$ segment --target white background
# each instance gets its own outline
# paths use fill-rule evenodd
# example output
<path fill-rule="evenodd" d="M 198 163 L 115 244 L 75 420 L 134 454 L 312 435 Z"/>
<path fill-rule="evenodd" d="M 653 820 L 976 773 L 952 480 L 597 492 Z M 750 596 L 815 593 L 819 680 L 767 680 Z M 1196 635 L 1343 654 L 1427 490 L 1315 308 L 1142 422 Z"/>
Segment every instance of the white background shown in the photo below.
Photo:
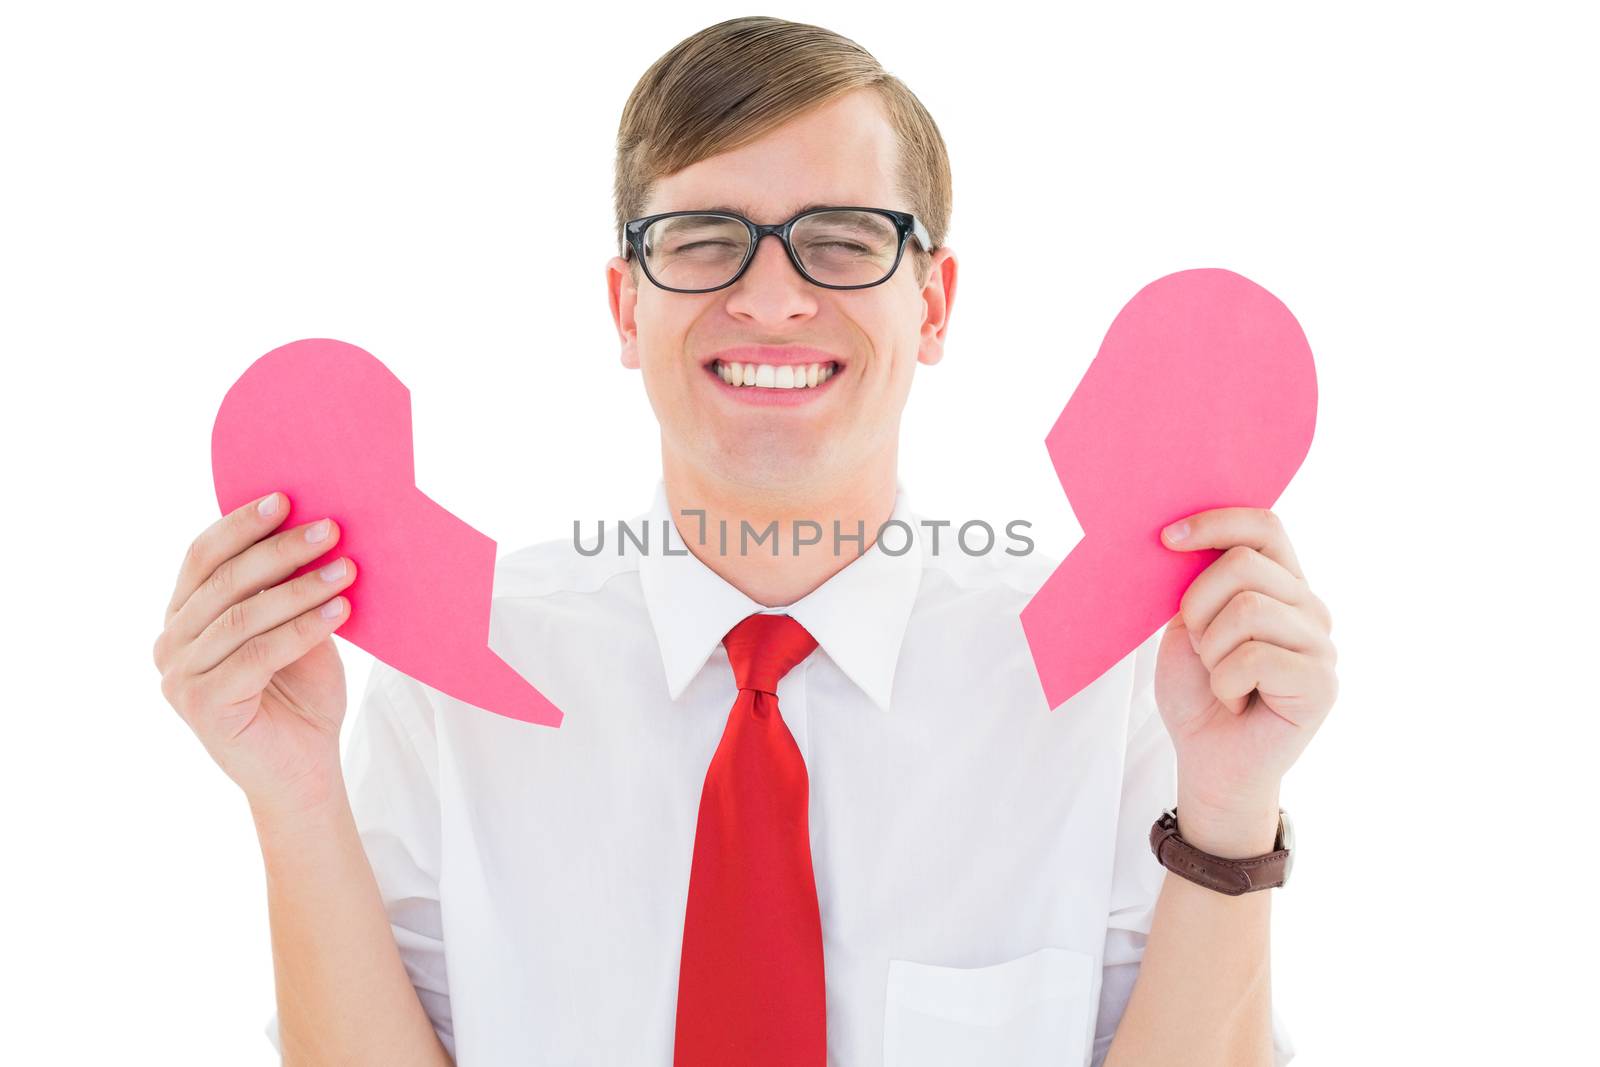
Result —
<path fill-rule="evenodd" d="M 1596 738 L 1594 493 L 1596 380 L 1595 34 L 1575 5 L 1123 5 L 870 9 L 861 4 L 804 3 L 774 13 L 852 36 L 913 87 L 938 121 L 953 160 L 959 285 L 943 364 L 920 368 L 903 424 L 902 474 L 926 515 L 1031 519 L 1041 547 L 1063 556 L 1079 534 L 1042 443 L 1120 306 L 1149 280 L 1182 268 L 1225 265 L 1267 286 L 1297 314 L 1319 361 L 1320 420 L 1309 458 L 1277 506 L 1314 588 L 1333 609 L 1342 688 L 1335 712 L 1283 784 L 1301 838 L 1293 885 L 1274 892 L 1274 994 L 1304 1064 L 1568 1062 L 1588 1037 L 1596 943 L 1589 778 Z M 184 548 L 217 514 L 209 467 L 210 425 L 227 386 L 261 353 L 298 337 L 339 337 L 376 353 L 411 389 L 419 486 L 509 549 L 569 534 L 572 517 L 626 516 L 646 507 L 660 452 L 640 377 L 620 366 L 602 270 L 615 248 L 610 196 L 616 120 L 635 79 L 669 46 L 739 7 L 676 4 L 516 6 L 122 4 L 9 6 L 0 29 L 0 332 L 6 505 L 3 942 L 7 1060 L 31 1063 L 267 1064 L 272 988 L 262 869 L 245 802 L 163 699 L 150 653 Z M 355 695 L 372 660 L 341 640 Z"/>

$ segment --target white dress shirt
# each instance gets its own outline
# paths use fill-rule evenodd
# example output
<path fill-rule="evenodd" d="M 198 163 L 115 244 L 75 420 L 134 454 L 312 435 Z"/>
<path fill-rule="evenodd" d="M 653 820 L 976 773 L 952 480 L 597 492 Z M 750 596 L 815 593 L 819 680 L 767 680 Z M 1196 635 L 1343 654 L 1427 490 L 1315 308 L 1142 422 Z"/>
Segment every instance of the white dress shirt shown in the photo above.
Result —
<path fill-rule="evenodd" d="M 643 552 L 606 522 L 604 551 L 586 556 L 567 538 L 512 551 L 497 562 L 489 646 L 566 713 L 559 729 L 525 724 L 466 705 L 376 661 L 344 757 L 351 803 L 405 966 L 438 1033 L 461 1067 L 542 1064 L 671 1067 L 681 942 L 702 783 L 737 694 L 722 635 L 754 611 L 787 611 L 820 645 L 778 683 L 779 708 L 806 762 L 810 786 L 809 829 L 824 944 L 828 1064 L 843 1067 L 1101 1064 L 1135 980 L 1164 872 L 1148 849 L 1149 826 L 1176 798 L 1176 756 L 1152 695 L 1159 631 L 1057 710 L 1048 708 L 1017 615 L 1060 558 L 1006 555 L 1006 536 L 985 556 L 963 554 L 949 526 L 924 528 L 899 481 L 894 514 L 915 533 L 903 555 L 898 527 L 864 552 L 847 542 L 844 567 L 787 608 L 764 609 L 686 550 L 658 479 L 653 506 L 627 521 L 649 543 Z M 1276 1064 L 1287 1064 L 1294 1051 L 1274 1010 Z M 678 516 L 686 535 L 698 538 L 697 519 Z M 597 521 L 586 521 L 584 546 L 592 548 Z"/>

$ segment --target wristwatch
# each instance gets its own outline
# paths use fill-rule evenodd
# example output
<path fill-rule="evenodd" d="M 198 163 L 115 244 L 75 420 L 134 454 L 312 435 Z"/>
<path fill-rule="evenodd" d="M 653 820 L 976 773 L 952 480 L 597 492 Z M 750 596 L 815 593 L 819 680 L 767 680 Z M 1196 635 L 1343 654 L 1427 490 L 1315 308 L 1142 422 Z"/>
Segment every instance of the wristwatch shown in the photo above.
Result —
<path fill-rule="evenodd" d="M 1287 812 L 1280 808 L 1278 828 L 1273 851 L 1254 857 L 1231 859 L 1208 854 L 1185 841 L 1178 834 L 1176 807 L 1166 809 L 1150 830 L 1150 847 L 1162 866 L 1193 882 L 1228 895 L 1233 895 L 1286 885 L 1292 866 L 1293 830 Z"/>

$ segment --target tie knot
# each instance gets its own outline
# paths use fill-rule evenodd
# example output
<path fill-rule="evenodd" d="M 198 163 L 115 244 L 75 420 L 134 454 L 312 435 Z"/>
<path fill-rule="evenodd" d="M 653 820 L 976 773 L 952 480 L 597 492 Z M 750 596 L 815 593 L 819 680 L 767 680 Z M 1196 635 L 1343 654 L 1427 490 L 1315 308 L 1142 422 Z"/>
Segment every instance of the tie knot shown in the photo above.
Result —
<path fill-rule="evenodd" d="M 757 613 L 747 617 L 731 629 L 723 639 L 732 666 L 737 688 L 768 692 L 776 696 L 778 681 L 817 647 L 817 641 L 799 622 L 787 614 Z"/>

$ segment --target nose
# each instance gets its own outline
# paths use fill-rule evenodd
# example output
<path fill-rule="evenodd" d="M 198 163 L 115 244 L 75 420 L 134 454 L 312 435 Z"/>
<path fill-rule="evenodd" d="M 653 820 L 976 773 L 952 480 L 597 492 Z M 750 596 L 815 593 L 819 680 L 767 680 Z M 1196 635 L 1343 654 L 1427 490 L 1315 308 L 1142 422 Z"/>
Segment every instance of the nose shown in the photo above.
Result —
<path fill-rule="evenodd" d="M 815 312 L 817 288 L 804 278 L 790 260 L 777 235 L 769 234 L 762 237 L 744 274 L 728 291 L 727 308 L 731 314 L 743 314 L 752 318 L 779 321 Z"/>

